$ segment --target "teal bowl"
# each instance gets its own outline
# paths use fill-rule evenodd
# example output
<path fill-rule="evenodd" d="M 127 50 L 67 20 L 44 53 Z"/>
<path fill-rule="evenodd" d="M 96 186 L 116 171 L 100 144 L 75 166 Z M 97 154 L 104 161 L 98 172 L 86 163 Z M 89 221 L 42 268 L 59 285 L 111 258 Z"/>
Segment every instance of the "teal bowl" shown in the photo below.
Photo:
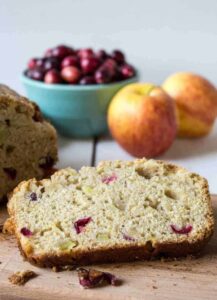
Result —
<path fill-rule="evenodd" d="M 107 133 L 108 131 L 106 116 L 109 103 L 112 98 L 117 92 L 121 88 L 126 85 L 137 81 L 137 76 L 130 79 L 115 83 L 107 84 L 85 85 L 86 86 L 77 85 L 55 84 L 47 84 L 30 79 L 23 74 L 21 78 L 26 90 L 28 98 L 29 98 L 38 104 L 44 115 L 56 128 L 60 134 L 70 137 L 80 137 L 84 138 L 102 135 Z"/>

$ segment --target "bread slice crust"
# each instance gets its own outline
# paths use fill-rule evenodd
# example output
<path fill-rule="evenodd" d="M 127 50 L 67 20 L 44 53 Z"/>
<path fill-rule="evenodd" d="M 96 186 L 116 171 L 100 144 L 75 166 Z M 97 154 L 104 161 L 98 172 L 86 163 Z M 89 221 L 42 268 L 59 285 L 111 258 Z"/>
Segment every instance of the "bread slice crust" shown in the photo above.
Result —
<path fill-rule="evenodd" d="M 134 243 L 130 244 L 124 244 L 120 243 L 112 246 L 101 246 L 91 249 L 87 247 L 86 249 L 74 249 L 66 253 L 58 253 L 54 251 L 47 253 L 36 254 L 29 248 L 22 244 L 20 233 L 16 225 L 15 199 L 13 196 L 25 186 L 31 184 L 34 179 L 20 183 L 11 195 L 8 207 L 10 218 L 6 225 L 6 231 L 8 223 L 10 227 L 10 232 L 13 231 L 17 239 L 20 251 L 24 258 L 34 265 L 41 267 L 48 267 L 68 265 L 85 265 L 99 263 L 104 263 L 123 262 L 141 260 L 148 260 L 164 256 L 173 258 L 196 254 L 200 252 L 210 239 L 214 230 L 214 220 L 207 180 L 198 175 L 193 173 L 188 173 L 200 180 L 203 200 L 207 202 L 209 209 L 207 216 L 207 225 L 205 230 L 192 239 L 188 239 L 184 236 L 176 242 L 157 242 L 153 244 L 150 240 L 143 244 L 138 244 Z M 161 164 L 172 170 L 182 170 L 186 172 L 186 169 L 170 164 L 166 164 L 162 161 L 157 161 L 157 163 Z M 108 166 L 114 162 L 103 162 L 98 165 L 101 167 Z M 146 159 L 136 160 L 136 162 L 140 165 L 147 161 Z M 39 182 L 41 186 L 49 179 L 45 179 Z M 61 174 L 65 170 L 59 170 L 55 175 Z M 125 162 L 129 166 L 135 162 Z"/>

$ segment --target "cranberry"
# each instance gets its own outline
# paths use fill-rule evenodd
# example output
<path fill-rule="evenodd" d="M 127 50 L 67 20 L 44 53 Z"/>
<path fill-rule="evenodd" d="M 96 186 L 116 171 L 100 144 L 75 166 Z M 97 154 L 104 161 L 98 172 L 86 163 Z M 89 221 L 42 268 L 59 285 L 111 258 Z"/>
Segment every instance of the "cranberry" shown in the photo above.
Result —
<path fill-rule="evenodd" d="M 123 238 L 128 241 L 135 241 L 135 238 L 132 237 L 125 233 L 123 233 Z"/>
<path fill-rule="evenodd" d="M 115 60 L 111 58 L 109 58 L 105 60 L 104 65 L 109 66 L 111 68 L 115 69 L 117 66 L 117 64 Z"/>
<path fill-rule="evenodd" d="M 28 69 L 34 69 L 36 66 L 37 59 L 35 58 L 33 58 L 29 60 L 28 65 Z"/>
<path fill-rule="evenodd" d="M 81 58 L 83 58 L 92 57 L 94 54 L 93 50 L 90 48 L 85 48 L 87 49 L 82 49 L 78 50 L 77 55 Z"/>
<path fill-rule="evenodd" d="M 106 60 L 103 65 L 108 71 L 109 72 L 111 77 L 113 78 L 116 75 L 117 71 L 117 63 L 112 59 L 110 58 Z"/>
<path fill-rule="evenodd" d="M 45 60 L 43 68 L 44 68 L 44 71 L 47 71 L 53 69 L 58 69 L 60 64 L 59 65 L 59 60 L 55 57 L 51 57 L 49 58 L 48 58 Z"/>
<path fill-rule="evenodd" d="M 104 176 L 106 177 L 102 178 L 102 182 L 106 184 L 108 184 L 112 182 L 117 180 L 117 175 L 115 174 L 113 174 L 109 176 Z"/>
<path fill-rule="evenodd" d="M 44 79 L 45 83 L 50 84 L 56 84 L 61 83 L 62 80 L 61 79 L 60 73 L 56 70 L 54 69 L 52 69 L 48 71 L 45 75 Z"/>
<path fill-rule="evenodd" d="M 27 237 L 29 237 L 33 235 L 33 234 L 28 228 L 25 227 L 21 228 L 20 232 L 22 232 L 20 233 Z"/>
<path fill-rule="evenodd" d="M 40 68 L 35 68 L 37 69 L 29 70 L 27 71 L 26 75 L 30 78 L 34 80 L 41 81 L 43 81 L 44 77 L 44 71 Z"/>
<path fill-rule="evenodd" d="M 52 50 L 52 56 L 60 58 L 63 58 L 67 56 L 68 55 L 72 54 L 72 49 L 71 49 L 68 47 L 64 45 L 60 45 L 58 46 Z"/>
<path fill-rule="evenodd" d="M 84 231 L 85 227 L 88 223 L 92 221 L 92 218 L 90 217 L 86 217 L 84 218 L 79 219 L 74 223 L 74 227 L 75 229 L 77 234 L 79 234 Z"/>
<path fill-rule="evenodd" d="M 115 74 L 113 78 L 113 81 L 116 82 L 120 81 L 124 79 L 122 75 L 122 74 L 119 69 L 117 69 Z"/>
<path fill-rule="evenodd" d="M 44 58 L 40 58 L 36 60 L 36 67 L 43 68 L 45 60 Z"/>
<path fill-rule="evenodd" d="M 75 56 L 76 54 L 75 50 L 71 47 L 67 46 L 68 50 L 68 55 L 72 55 Z"/>
<path fill-rule="evenodd" d="M 174 233 L 179 234 L 187 234 L 191 232 L 193 228 L 191 225 L 184 226 L 181 228 L 179 228 L 175 225 L 170 225 L 171 228 Z"/>
<path fill-rule="evenodd" d="M 52 52 L 54 51 L 50 48 L 48 49 L 47 49 L 44 55 L 46 57 L 52 57 Z"/>
<path fill-rule="evenodd" d="M 88 57 L 81 58 L 81 63 L 80 61 L 82 70 L 85 74 L 89 74 L 92 73 L 96 70 L 99 65 L 99 61 L 96 57 L 92 56 Z"/>
<path fill-rule="evenodd" d="M 108 70 L 108 69 L 102 67 L 98 69 L 95 73 L 95 79 L 96 83 L 101 84 L 107 83 L 111 82 L 111 76 L 109 71 Z"/>
<path fill-rule="evenodd" d="M 34 115 L 32 117 L 35 122 L 43 122 L 43 120 L 44 120 L 41 112 L 39 107 L 36 103 L 32 102 L 32 104 L 34 107 Z"/>
<path fill-rule="evenodd" d="M 114 50 L 112 53 L 112 58 L 119 64 L 120 64 L 124 63 L 125 59 L 125 57 L 123 53 L 119 50 Z"/>
<path fill-rule="evenodd" d="M 37 194 L 34 192 L 33 191 L 30 195 L 30 200 L 33 201 L 37 201 Z"/>
<path fill-rule="evenodd" d="M 77 68 L 73 66 L 69 66 L 64 68 L 63 68 L 61 72 L 61 75 L 62 77 L 65 81 L 74 84 L 72 83 L 77 83 L 79 81 L 81 74 L 81 73 L 78 68 Z"/>
<path fill-rule="evenodd" d="M 79 61 L 78 57 L 74 56 L 70 55 L 72 56 L 68 56 L 63 59 L 61 64 L 61 68 L 64 68 L 69 66 L 73 66 L 78 67 L 79 65 Z"/>
<path fill-rule="evenodd" d="M 93 76 L 84 76 L 79 82 L 79 84 L 84 85 L 93 84 L 97 83 L 96 82 Z"/>
<path fill-rule="evenodd" d="M 95 55 L 102 63 L 108 56 L 108 55 L 105 50 L 100 49 L 102 50 L 97 51 Z"/>
<path fill-rule="evenodd" d="M 129 78 L 133 77 L 135 75 L 135 71 L 134 69 L 131 65 L 126 64 L 122 66 L 121 66 L 120 70 L 123 77 L 124 78 L 126 79 Z"/>

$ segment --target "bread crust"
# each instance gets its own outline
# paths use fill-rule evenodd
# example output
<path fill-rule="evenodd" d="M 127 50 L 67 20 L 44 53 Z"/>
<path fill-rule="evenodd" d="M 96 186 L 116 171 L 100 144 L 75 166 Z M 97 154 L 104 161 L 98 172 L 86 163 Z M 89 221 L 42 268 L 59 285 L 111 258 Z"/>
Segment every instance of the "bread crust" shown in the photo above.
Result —
<path fill-rule="evenodd" d="M 5 85 L 0 84 L 0 110 L 1 116 L 4 120 L 4 113 L 9 107 L 15 109 L 15 114 L 20 115 L 21 112 L 28 120 L 28 121 L 32 120 L 35 130 L 37 129 L 37 133 L 40 132 L 46 132 L 46 137 L 50 139 L 50 144 L 52 147 L 52 161 L 54 166 L 57 160 L 57 134 L 55 129 L 49 122 L 44 119 L 40 109 L 37 104 L 20 95 Z M 23 175 L 23 172 L 18 169 L 17 170 L 19 174 L 19 180 L 11 180 L 12 184 L 8 187 L 6 183 L 2 184 L 0 192 L 0 202 L 6 202 L 9 197 L 8 193 L 9 193 L 14 186 L 21 180 L 30 178 L 37 175 L 39 179 L 44 178 L 51 174 L 52 165 L 50 168 L 39 168 L 38 175 L 36 170 L 32 171 L 31 167 L 31 173 L 28 177 L 28 174 Z M 5 167 L 5 161 L 3 165 L 1 161 L 1 167 Z M 13 162 L 11 166 L 9 161 L 8 162 L 10 167 L 14 167 Z M 19 149 L 19 140 L 17 146 Z M 14 116 L 13 114 L 13 118 L 10 120 L 13 120 Z"/>
<path fill-rule="evenodd" d="M 14 214 L 14 210 L 13 195 L 23 187 L 23 185 L 28 185 L 33 179 L 20 183 L 15 189 L 11 195 L 8 205 L 8 211 L 11 219 L 6 224 L 10 224 L 10 231 L 14 232 L 17 239 L 20 251 L 24 258 L 34 265 L 41 267 L 48 267 L 70 265 L 86 265 L 100 263 L 106 263 L 123 262 L 141 260 L 148 260 L 161 257 L 161 256 L 172 257 L 181 257 L 195 254 L 200 252 L 210 239 L 214 231 L 214 218 L 211 203 L 211 198 L 209 192 L 208 184 L 207 180 L 195 173 L 187 173 L 201 181 L 202 196 L 209 206 L 209 213 L 207 216 L 207 225 L 205 230 L 192 239 L 186 240 L 185 236 L 178 242 L 152 243 L 148 241 L 145 245 L 127 244 L 117 245 L 113 247 L 100 247 L 86 251 L 73 249 L 73 252 L 57 253 L 53 253 L 37 255 L 23 248 L 21 244 L 20 235 L 17 230 Z M 171 164 L 168 164 L 162 161 L 158 161 L 158 163 L 166 165 L 171 170 L 181 170 L 186 171 L 185 169 Z M 141 159 L 134 162 L 126 162 L 126 164 L 136 163 L 142 163 L 146 161 L 146 159 Z M 101 166 L 110 163 L 108 162 L 101 162 Z M 61 170 L 56 172 L 56 175 L 63 171 Z M 40 182 L 42 183 L 45 181 L 50 179 L 45 179 Z"/>
<path fill-rule="evenodd" d="M 111 249 L 108 248 L 104 249 L 92 250 L 88 252 L 84 252 L 69 254 L 62 254 L 61 256 L 57 254 L 41 255 L 27 255 L 23 250 L 19 241 L 18 246 L 23 257 L 32 264 L 36 266 L 44 268 L 45 267 L 51 268 L 54 266 L 77 265 L 85 265 L 110 263 L 129 262 L 143 260 L 150 260 L 155 258 L 166 257 L 176 258 L 180 257 L 184 257 L 188 255 L 193 255 L 199 253 L 203 248 L 209 240 L 212 234 L 211 232 L 210 235 L 203 239 L 199 240 L 194 243 L 189 243 L 186 241 L 179 243 L 168 243 L 156 244 L 153 252 L 149 250 L 149 247 L 145 246 L 136 246 L 128 245 Z"/>

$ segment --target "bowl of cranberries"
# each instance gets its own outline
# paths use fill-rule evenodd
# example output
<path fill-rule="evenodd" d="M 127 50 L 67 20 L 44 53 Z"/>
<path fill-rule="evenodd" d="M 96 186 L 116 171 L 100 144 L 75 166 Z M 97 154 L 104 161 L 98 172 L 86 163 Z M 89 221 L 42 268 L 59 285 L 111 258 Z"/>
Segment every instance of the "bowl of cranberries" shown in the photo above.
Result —
<path fill-rule="evenodd" d="M 58 46 L 47 50 L 42 58 L 33 58 L 29 60 L 27 68 L 22 75 L 21 79 L 26 89 L 28 97 L 37 103 L 46 117 L 50 120 L 61 134 L 72 137 L 85 137 L 98 136 L 107 132 L 107 127 L 106 116 L 109 103 L 114 94 L 125 85 L 137 81 L 137 73 L 134 67 L 127 62 L 124 53 L 119 50 L 115 50 L 109 53 L 104 50 L 95 51 L 89 48 L 75 49 L 65 45 Z"/>

